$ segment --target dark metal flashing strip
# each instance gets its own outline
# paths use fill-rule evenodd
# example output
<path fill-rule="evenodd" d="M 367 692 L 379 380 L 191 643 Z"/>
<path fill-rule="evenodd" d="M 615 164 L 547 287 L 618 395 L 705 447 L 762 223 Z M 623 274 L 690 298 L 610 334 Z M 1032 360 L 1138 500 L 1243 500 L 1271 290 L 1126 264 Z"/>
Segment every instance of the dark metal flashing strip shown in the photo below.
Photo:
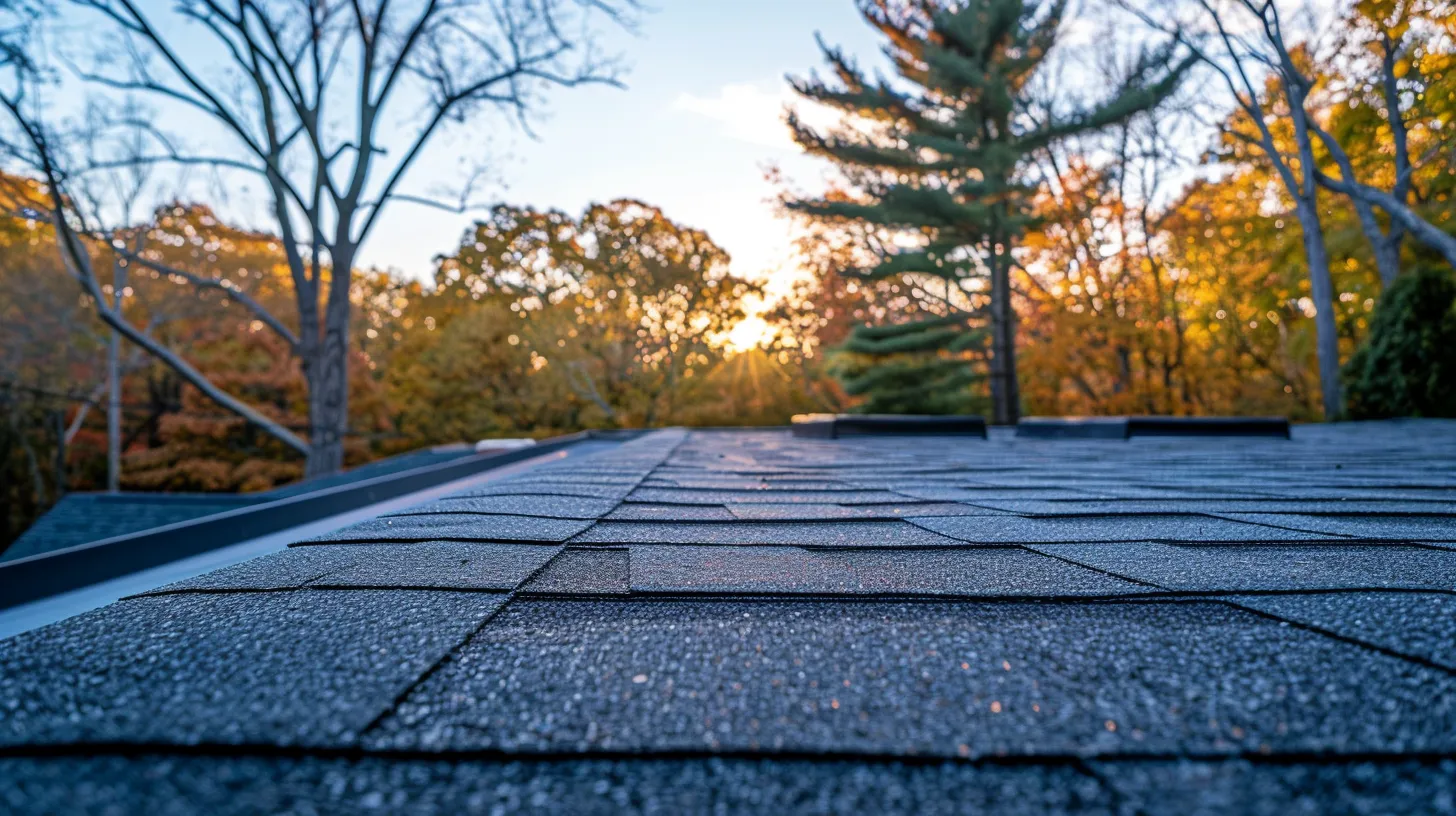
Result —
<path fill-rule="evenodd" d="M 1288 420 L 1283 417 L 1164 417 L 1143 416 L 1127 418 L 1128 437 L 1149 436 L 1216 436 L 1263 437 L 1289 439 L 1291 434 Z"/>
<path fill-rule="evenodd" d="M 1189 417 L 1133 416 L 1129 417 L 1027 417 L 1018 422 L 1016 436 L 1020 438 L 1041 439 L 1129 439 L 1137 437 L 1235 437 L 1290 438 L 1290 425 L 1284 417 Z"/>
<path fill-rule="evenodd" d="M 969 415 L 938 415 L 810 414 L 793 417 L 792 434 L 797 437 L 829 439 L 865 436 L 914 436 L 925 435 L 966 436 L 984 439 L 988 437 L 984 417 Z"/>
<path fill-rule="evenodd" d="M 520 461 L 554 453 L 592 438 L 629 438 L 634 435 L 581 432 L 546 440 L 530 447 L 496 453 L 471 456 L 419 468 L 231 510 L 214 515 L 0 563 L 0 609 L 6 609 L 210 551 L 446 483 Z"/>

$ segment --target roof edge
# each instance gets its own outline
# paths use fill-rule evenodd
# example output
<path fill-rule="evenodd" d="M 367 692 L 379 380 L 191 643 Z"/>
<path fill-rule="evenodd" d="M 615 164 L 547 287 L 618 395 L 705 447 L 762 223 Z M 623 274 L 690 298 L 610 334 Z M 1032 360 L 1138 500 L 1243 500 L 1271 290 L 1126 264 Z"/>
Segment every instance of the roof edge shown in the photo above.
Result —
<path fill-rule="evenodd" d="M 642 432 L 614 432 L 606 434 L 584 431 L 548 439 L 529 447 L 490 454 L 479 454 L 352 483 L 250 505 L 208 516 L 0 563 L 0 609 L 10 608 L 287 529 L 336 514 L 365 508 L 369 505 L 507 465 L 560 451 L 591 439 L 625 439 Z"/>

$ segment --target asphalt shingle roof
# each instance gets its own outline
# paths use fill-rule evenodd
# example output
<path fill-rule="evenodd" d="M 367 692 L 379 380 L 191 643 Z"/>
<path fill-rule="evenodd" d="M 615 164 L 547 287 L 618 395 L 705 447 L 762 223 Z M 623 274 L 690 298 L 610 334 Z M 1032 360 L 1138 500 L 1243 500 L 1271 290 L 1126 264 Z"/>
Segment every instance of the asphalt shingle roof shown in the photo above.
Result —
<path fill-rule="evenodd" d="M 484 812 L 1367 813 L 1456 812 L 1456 423 L 1420 422 L 1295 428 L 1293 439 L 1033 440 L 993 429 L 990 439 L 879 437 L 811 441 L 779 431 L 657 432 L 606 451 L 553 463 L 21 635 L 0 646 L 0 810 L 35 812 L 478 811 Z"/>

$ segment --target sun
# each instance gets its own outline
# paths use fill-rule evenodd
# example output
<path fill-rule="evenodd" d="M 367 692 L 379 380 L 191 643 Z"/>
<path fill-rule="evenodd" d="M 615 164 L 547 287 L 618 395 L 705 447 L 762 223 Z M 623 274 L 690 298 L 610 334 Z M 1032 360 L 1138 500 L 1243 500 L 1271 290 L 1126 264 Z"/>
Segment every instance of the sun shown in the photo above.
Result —
<path fill-rule="evenodd" d="M 761 317 L 757 315 L 749 315 L 738 322 L 728 333 L 725 346 L 732 352 L 745 352 L 759 347 L 768 336 L 770 328 L 768 323 Z"/>

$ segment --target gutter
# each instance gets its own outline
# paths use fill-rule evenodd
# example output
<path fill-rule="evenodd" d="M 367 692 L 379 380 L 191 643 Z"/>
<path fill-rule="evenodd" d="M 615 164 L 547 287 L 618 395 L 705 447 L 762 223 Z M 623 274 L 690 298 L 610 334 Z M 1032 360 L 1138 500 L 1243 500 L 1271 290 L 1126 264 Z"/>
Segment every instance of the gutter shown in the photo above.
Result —
<path fill-rule="evenodd" d="M 635 437 L 635 432 L 581 432 L 549 439 L 532 446 L 490 454 L 479 454 L 346 485 L 336 486 L 173 524 L 0 563 L 0 610 L 31 603 L 252 540 L 267 537 L 344 514 L 359 515 L 357 511 L 511 465 L 560 453 L 591 439 L 611 444 Z M 426 500 L 422 496 L 408 505 Z M 337 525 L 345 526 L 357 518 Z"/>

